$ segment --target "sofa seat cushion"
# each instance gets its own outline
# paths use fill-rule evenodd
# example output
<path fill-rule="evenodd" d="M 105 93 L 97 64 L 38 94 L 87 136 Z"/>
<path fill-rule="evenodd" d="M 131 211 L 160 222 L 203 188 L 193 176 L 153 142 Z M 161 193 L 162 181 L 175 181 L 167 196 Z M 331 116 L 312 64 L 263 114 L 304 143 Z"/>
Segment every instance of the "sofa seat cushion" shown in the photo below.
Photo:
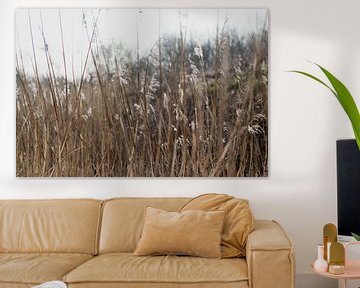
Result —
<path fill-rule="evenodd" d="M 115 282 L 110 283 L 110 282 L 85 283 L 74 283 L 68 284 L 67 288 L 128 288 L 249 288 L 247 281 L 243 281 L 239 282 L 208 282 L 186 283 L 171 283 L 167 282 L 157 283 L 142 282 L 142 283 L 129 282 L 125 283 Z M 3 287 L 5 288 L 19 288 L 21 287 Z M 0 283 L 0 288 L 3 288 L 1 285 Z"/>
<path fill-rule="evenodd" d="M 112 253 L 98 256 L 78 267 L 64 277 L 64 281 L 68 283 L 99 283 L 103 282 L 114 283 L 118 282 L 133 283 L 222 283 L 244 282 L 247 283 L 248 277 L 247 265 L 244 259 L 209 259 L 197 257 L 181 256 L 135 256 L 130 253 Z"/>
<path fill-rule="evenodd" d="M 11 283 L 1 283 L 0 281 L 0 288 L 31 288 L 35 286 L 32 284 L 27 284 Z"/>
<path fill-rule="evenodd" d="M 0 285 L 5 283 L 32 284 L 38 284 L 53 280 L 62 280 L 63 276 L 78 266 L 92 258 L 93 256 L 85 254 L 59 253 L 0 253 Z"/>

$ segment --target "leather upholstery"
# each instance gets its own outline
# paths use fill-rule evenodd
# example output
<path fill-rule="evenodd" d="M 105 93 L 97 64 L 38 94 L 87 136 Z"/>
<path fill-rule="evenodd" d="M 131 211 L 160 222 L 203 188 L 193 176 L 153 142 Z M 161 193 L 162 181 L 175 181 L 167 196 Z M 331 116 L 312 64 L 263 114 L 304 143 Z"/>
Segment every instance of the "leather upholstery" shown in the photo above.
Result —
<path fill-rule="evenodd" d="M 0 200 L 0 252 L 26 252 L 30 253 L 47 252 L 74 253 L 95 254 L 97 245 L 97 236 L 102 201 L 87 199 L 68 199 L 66 200 L 14 200 L 10 201 L 4 200 Z"/>
<path fill-rule="evenodd" d="M 33 284 L 29 284 L 13 283 L 1 283 L 0 281 L 0 288 L 30 288 L 34 286 Z"/>
<path fill-rule="evenodd" d="M 249 204 L 247 200 L 236 199 L 235 197 L 223 194 L 203 194 L 189 201 L 180 211 L 195 210 L 216 211 L 223 210 L 226 214 L 221 238 L 222 258 L 244 257 L 246 253 L 246 243 L 248 235 L 254 228 L 254 218 L 249 206 Z"/>
<path fill-rule="evenodd" d="M 65 274 L 66 274 L 86 261 L 92 258 L 94 256 L 83 254 L 61 253 L 0 253 L 0 288 L 3 283 L 12 284 L 38 284 L 53 280 L 61 280 Z"/>
<path fill-rule="evenodd" d="M 255 230 L 249 234 L 246 249 L 246 258 L 220 259 L 211 259 L 183 256 L 152 256 L 138 257 L 132 255 L 142 231 L 145 207 L 150 206 L 170 211 L 178 211 L 190 199 L 184 198 L 120 198 L 106 201 L 102 207 L 102 201 L 82 199 L 78 200 L 46 200 L 0 201 L 0 288 L 27 288 L 39 283 L 51 280 L 61 280 L 69 281 L 69 288 L 143 288 L 273 288 L 294 288 L 294 269 L 295 263 L 292 243 L 280 225 L 275 222 L 266 220 L 255 220 Z M 96 254 L 98 239 L 101 255 L 93 258 L 92 254 Z M 104 207 L 100 228 L 101 211 Z"/>
<path fill-rule="evenodd" d="M 217 283 L 213 282 L 191 283 L 149 283 L 145 282 L 131 283 L 121 283 L 119 287 L 119 282 L 113 283 L 106 282 L 90 283 L 72 283 L 68 285 L 68 288 L 121 288 L 180 288 L 248 288 L 247 280 L 246 281 L 238 282 Z M 16 288 L 14 287 L 4 287 L 5 288 Z M 0 283 L 0 288 L 3 288 L 1 285 Z M 24 288 L 22 287 L 16 287 L 17 288 Z"/>
<path fill-rule="evenodd" d="M 118 198 L 105 201 L 103 211 L 101 230 L 99 249 L 99 253 L 130 252 L 134 251 L 141 236 L 144 222 L 145 208 L 149 206 L 152 207 L 169 211 L 179 211 L 184 204 L 190 200 L 189 198 Z"/>
<path fill-rule="evenodd" d="M 293 246 L 290 239 L 280 225 L 274 221 L 264 220 L 255 220 L 255 230 L 248 236 L 246 257 L 249 274 L 249 288 L 267 288 L 271 287 L 282 288 L 295 288 L 294 280 L 295 262 L 293 252 Z"/>
<path fill-rule="evenodd" d="M 69 283 L 115 282 L 127 283 L 131 282 L 142 283 L 201 283 L 203 282 L 210 283 L 247 282 L 248 277 L 246 261 L 240 258 L 228 259 L 209 259 L 197 257 L 181 256 L 135 256 L 131 253 L 111 253 L 98 256 L 85 263 L 65 276 L 64 280 Z"/>

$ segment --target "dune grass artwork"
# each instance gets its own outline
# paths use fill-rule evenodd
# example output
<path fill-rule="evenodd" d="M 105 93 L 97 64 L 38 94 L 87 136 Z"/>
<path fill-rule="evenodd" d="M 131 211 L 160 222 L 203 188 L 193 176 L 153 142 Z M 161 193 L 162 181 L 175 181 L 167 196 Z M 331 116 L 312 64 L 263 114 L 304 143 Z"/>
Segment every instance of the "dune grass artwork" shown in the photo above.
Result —
<path fill-rule="evenodd" d="M 21 177 L 268 177 L 268 15 L 267 9 L 17 9 L 16 17 L 16 176 Z"/>

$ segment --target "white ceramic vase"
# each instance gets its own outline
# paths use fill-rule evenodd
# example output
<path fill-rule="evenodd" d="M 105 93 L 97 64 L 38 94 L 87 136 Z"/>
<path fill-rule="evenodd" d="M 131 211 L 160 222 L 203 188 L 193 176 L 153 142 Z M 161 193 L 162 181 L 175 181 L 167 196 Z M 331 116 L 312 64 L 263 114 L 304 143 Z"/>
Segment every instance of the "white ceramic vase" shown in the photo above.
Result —
<path fill-rule="evenodd" d="M 327 260 L 326 262 L 324 259 L 324 245 L 320 244 L 322 245 L 318 245 L 318 258 L 315 262 L 314 265 L 314 269 L 320 272 L 327 272 L 328 266 Z"/>

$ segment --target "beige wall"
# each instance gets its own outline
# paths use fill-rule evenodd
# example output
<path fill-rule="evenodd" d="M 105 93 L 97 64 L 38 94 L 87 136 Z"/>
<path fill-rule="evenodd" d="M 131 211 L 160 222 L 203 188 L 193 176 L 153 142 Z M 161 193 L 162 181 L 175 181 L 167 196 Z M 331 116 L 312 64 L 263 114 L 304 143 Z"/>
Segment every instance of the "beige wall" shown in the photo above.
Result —
<path fill-rule="evenodd" d="M 194 1 L 186 0 L 178 1 L 144 0 L 140 1 L 120 0 L 11 0 L 1 0 L 0 5 L 0 148 L 0 198 L 57 198 L 82 197 L 105 198 L 119 196 L 191 196 L 208 192 L 228 193 L 240 197 L 250 199 L 256 218 L 269 218 L 277 220 L 285 227 L 294 241 L 297 259 L 298 287 L 327 287 L 320 278 L 312 276 L 309 265 L 316 255 L 316 246 L 321 240 L 321 230 L 324 223 L 336 221 L 336 184 L 335 139 L 352 137 L 351 130 L 346 118 L 333 98 L 325 89 L 302 77 L 284 72 L 290 69 L 303 69 L 315 71 L 314 67 L 305 60 L 311 60 L 322 64 L 343 79 L 360 103 L 360 33 L 360 1 L 356 0 L 339 1 L 315 0 L 292 1 L 286 0 L 221 0 Z M 125 6 L 136 7 L 143 6 L 192 7 L 268 7 L 270 12 L 270 173 L 270 178 L 260 179 L 79 179 L 15 179 L 15 92 L 14 49 L 14 7 L 43 7 L 95 7 L 102 6 L 120 7 Z"/>

